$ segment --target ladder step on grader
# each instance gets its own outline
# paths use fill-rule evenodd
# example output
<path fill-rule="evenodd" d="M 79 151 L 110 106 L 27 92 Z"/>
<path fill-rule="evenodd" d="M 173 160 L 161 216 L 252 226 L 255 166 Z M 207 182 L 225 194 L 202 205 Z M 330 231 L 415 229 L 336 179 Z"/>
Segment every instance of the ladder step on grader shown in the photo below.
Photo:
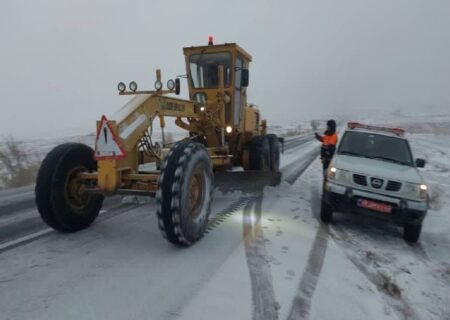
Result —
<path fill-rule="evenodd" d="M 149 195 L 156 197 L 158 224 L 163 236 L 171 243 L 182 246 L 192 245 L 202 237 L 206 229 L 211 208 L 212 194 L 215 187 L 236 190 L 242 190 L 249 186 L 255 189 L 267 185 L 277 185 L 280 181 L 280 146 L 284 141 L 273 134 L 267 134 L 267 121 L 261 120 L 258 108 L 247 103 L 250 55 L 235 43 L 214 45 L 211 38 L 207 46 L 190 47 L 184 48 L 189 94 L 189 100 L 175 98 L 180 92 L 180 77 L 167 82 L 167 89 L 162 89 L 161 72 L 156 70 L 155 90 L 138 91 L 136 82 L 131 82 L 128 87 L 122 82 L 118 84 L 119 95 L 130 95 L 135 96 L 117 112 L 114 119 L 108 119 L 104 116 L 98 121 L 95 149 L 79 143 L 67 143 L 57 146 L 46 155 L 38 173 L 35 190 L 37 208 L 43 220 L 51 227 L 62 232 L 74 232 L 88 227 L 97 217 L 102 207 L 104 197 L 115 194 Z M 186 138 L 174 143 L 166 142 L 164 132 L 166 118 L 173 118 L 175 125 L 186 131 Z M 161 142 L 154 142 L 151 137 L 155 128 L 154 123 L 158 123 L 161 131 Z"/>

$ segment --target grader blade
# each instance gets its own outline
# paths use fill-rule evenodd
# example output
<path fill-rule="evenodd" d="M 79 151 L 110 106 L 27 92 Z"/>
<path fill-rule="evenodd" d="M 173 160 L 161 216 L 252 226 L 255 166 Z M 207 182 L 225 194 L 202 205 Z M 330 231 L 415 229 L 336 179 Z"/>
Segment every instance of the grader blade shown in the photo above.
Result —
<path fill-rule="evenodd" d="M 225 192 L 241 191 L 244 192 L 253 192 L 260 191 L 266 186 L 275 186 L 280 184 L 282 174 L 279 172 L 246 171 L 240 172 L 215 172 L 215 185 L 220 191 Z"/>

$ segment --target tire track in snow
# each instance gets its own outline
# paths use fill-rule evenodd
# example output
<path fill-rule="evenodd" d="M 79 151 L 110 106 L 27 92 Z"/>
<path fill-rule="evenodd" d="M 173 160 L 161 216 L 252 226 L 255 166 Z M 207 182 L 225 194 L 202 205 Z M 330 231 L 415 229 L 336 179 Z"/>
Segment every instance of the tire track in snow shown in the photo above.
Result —
<path fill-rule="evenodd" d="M 380 236 L 388 236 L 397 245 L 401 246 L 403 251 L 409 251 L 420 261 L 427 264 L 432 261 L 421 242 L 411 243 L 402 240 L 402 232 L 399 232 L 399 227 L 390 224 L 386 224 L 386 222 L 375 219 L 371 217 L 346 214 L 341 215 L 339 222 L 339 229 L 346 232 L 349 237 L 354 237 L 359 235 L 363 235 L 371 239 L 371 241 L 380 241 Z M 353 231 L 351 235 L 349 231 Z M 386 243 L 384 239 L 382 243 Z M 404 231 L 401 227 L 400 230 Z"/>
<path fill-rule="evenodd" d="M 262 213 L 262 194 L 255 199 L 248 202 L 244 209 L 243 220 L 243 234 L 245 246 L 246 259 L 250 275 L 252 291 L 253 311 L 252 319 L 257 320 L 271 320 L 278 319 L 278 312 L 279 306 L 275 299 L 272 277 L 270 267 L 267 258 L 267 251 L 265 245 L 265 241 L 261 223 Z"/>
<path fill-rule="evenodd" d="M 252 288 L 253 316 L 254 320 L 278 319 L 278 313 L 279 305 L 275 298 L 271 273 L 270 266 L 268 262 L 264 236 L 261 222 L 262 214 L 262 205 L 263 195 L 261 191 L 259 195 L 249 199 L 244 209 L 243 220 L 243 234 L 245 242 L 246 259 L 250 274 Z M 323 242 L 326 237 L 327 231 L 323 231 L 316 234 L 317 242 L 310 251 L 311 258 L 309 259 L 312 265 L 311 270 L 320 270 L 323 263 L 325 252 L 327 246 Z M 304 162 L 289 165 L 289 167 L 296 166 L 295 170 L 283 180 L 292 185 L 303 173 L 317 157 L 318 153 L 313 151 L 309 155 Z M 304 281 L 312 285 L 311 297 L 316 285 L 319 274 L 312 276 L 306 276 Z M 301 287 L 307 286 L 304 282 Z M 310 281 L 314 276 L 316 280 Z M 320 265 L 320 269 L 315 267 Z M 251 209 L 254 205 L 254 210 Z M 298 317 L 293 319 L 299 319 Z"/>
<path fill-rule="evenodd" d="M 377 289 L 388 305 L 398 312 L 405 320 L 417 319 L 417 320 L 421 319 L 414 309 L 409 301 L 405 297 L 401 295 L 401 288 L 396 285 L 389 276 L 377 270 L 373 271 L 358 257 L 349 253 L 349 246 L 352 252 L 357 253 L 366 252 L 359 241 L 357 241 L 352 237 L 339 225 L 334 225 L 329 234 L 336 244 L 340 246 L 345 255 L 349 260 Z"/>
<path fill-rule="evenodd" d="M 318 281 L 321 272 L 328 243 L 328 235 L 329 229 L 328 225 L 320 224 L 318 229 L 311 249 L 310 250 L 306 268 L 301 278 L 296 295 L 290 310 L 288 320 L 309 319 L 310 315 L 311 303 Z"/>
<path fill-rule="evenodd" d="M 309 252 L 307 264 L 299 283 L 298 288 L 288 315 L 288 320 L 309 319 L 312 299 L 320 276 L 328 244 L 328 240 L 329 226 L 323 224 L 319 221 L 319 226 L 316 233 L 313 244 Z M 289 184 L 294 184 L 295 182 L 311 164 L 317 157 L 318 152 L 314 157 L 309 158 L 305 167 L 293 174 L 291 179 L 287 180 Z M 311 200 L 313 215 L 319 219 L 320 215 L 318 211 L 320 207 L 320 201 L 318 192 L 314 192 Z"/>
<path fill-rule="evenodd" d="M 406 244 L 413 253 L 415 255 L 420 259 L 426 263 L 431 261 L 425 249 L 420 242 L 419 242 L 411 244 L 407 243 Z"/>
<path fill-rule="evenodd" d="M 278 313 L 279 305 L 275 298 L 271 270 L 268 262 L 264 236 L 261 222 L 262 214 L 262 205 L 263 195 L 261 190 L 258 195 L 242 197 L 232 202 L 229 206 L 215 214 L 209 223 L 206 233 L 211 231 L 230 216 L 234 214 L 242 205 L 245 205 L 243 216 L 243 234 L 245 245 L 246 259 L 249 271 L 252 289 L 253 313 L 252 319 L 257 320 L 264 320 L 279 319 Z M 318 157 L 318 152 L 313 151 L 309 154 L 305 161 L 293 163 L 283 168 L 283 172 L 288 167 L 291 172 L 287 177 L 282 179 L 292 185 L 312 163 Z M 316 255 L 311 259 L 311 263 L 317 266 L 323 264 L 324 252 Z M 326 249 L 326 245 L 321 244 L 324 238 L 321 232 L 318 238 L 318 244 L 314 247 Z M 313 248 L 311 252 L 321 252 Z M 309 281 L 309 277 L 305 277 L 305 281 Z M 315 282 L 313 286 L 315 289 Z"/>
<path fill-rule="evenodd" d="M 294 162 L 284 167 L 282 171 L 285 171 L 292 170 L 292 166 L 296 167 L 291 174 L 287 177 L 281 180 L 285 181 L 291 185 L 293 185 L 300 177 L 306 170 L 317 157 L 319 153 L 318 148 L 316 153 L 316 151 L 311 152 L 308 156 L 307 158 L 302 165 L 298 166 L 298 164 Z"/>

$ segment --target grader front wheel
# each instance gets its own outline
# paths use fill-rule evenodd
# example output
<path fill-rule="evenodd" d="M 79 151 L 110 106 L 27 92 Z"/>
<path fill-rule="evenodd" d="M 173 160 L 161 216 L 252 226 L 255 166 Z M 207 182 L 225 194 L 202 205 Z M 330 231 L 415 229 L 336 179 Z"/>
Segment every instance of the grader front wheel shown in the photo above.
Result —
<path fill-rule="evenodd" d="M 156 197 L 158 207 L 157 211 L 159 227 L 163 235 L 168 241 L 177 245 L 187 246 L 191 245 L 200 239 L 203 235 L 206 229 L 211 208 L 213 185 L 213 178 L 212 165 L 208 154 L 204 146 L 200 143 L 189 141 L 181 141 L 175 145 L 169 153 L 164 163 L 161 168 L 161 174 L 158 183 L 158 191 Z"/>
<path fill-rule="evenodd" d="M 43 220 L 51 227 L 59 231 L 66 232 L 74 232 L 88 227 L 95 219 L 98 215 L 103 203 L 103 196 L 89 194 L 85 192 L 85 183 L 78 178 L 78 172 L 96 170 L 96 165 L 93 156 L 93 150 L 89 147 L 85 145 L 76 143 L 67 143 L 59 146 L 50 151 L 43 161 L 38 174 L 35 190 L 36 202 L 38 210 Z"/>

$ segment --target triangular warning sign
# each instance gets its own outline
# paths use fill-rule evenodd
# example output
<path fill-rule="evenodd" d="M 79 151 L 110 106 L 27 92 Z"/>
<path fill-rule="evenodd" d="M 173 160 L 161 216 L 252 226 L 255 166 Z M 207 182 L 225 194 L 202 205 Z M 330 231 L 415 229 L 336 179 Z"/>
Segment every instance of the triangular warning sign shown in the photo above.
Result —
<path fill-rule="evenodd" d="M 106 159 L 116 159 L 116 160 L 124 158 L 126 154 L 126 152 L 122 147 L 118 138 L 114 132 L 112 128 L 105 115 L 103 115 L 99 124 L 96 137 L 95 146 L 95 159 L 99 160 Z"/>

